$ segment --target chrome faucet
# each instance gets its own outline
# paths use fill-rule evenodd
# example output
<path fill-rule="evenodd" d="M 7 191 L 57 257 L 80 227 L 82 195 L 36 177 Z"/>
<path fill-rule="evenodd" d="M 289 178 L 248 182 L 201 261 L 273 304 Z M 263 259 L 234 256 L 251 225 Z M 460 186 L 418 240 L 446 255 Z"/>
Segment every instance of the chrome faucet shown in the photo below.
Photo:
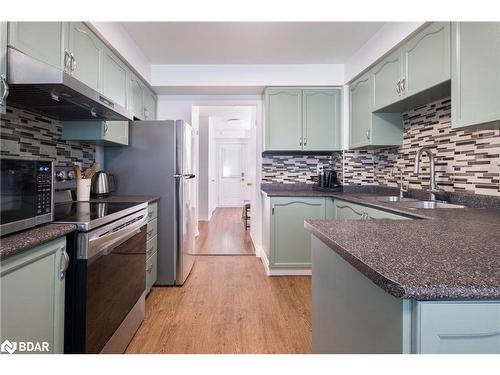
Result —
<path fill-rule="evenodd" d="M 401 168 L 395 167 L 394 169 L 395 171 L 400 173 L 399 178 L 399 196 L 400 198 L 404 198 L 404 193 L 407 192 L 408 192 L 408 188 L 409 184 L 407 183 L 405 188 L 403 171 Z"/>
<path fill-rule="evenodd" d="M 436 188 L 435 175 L 435 165 L 434 156 L 431 149 L 427 147 L 423 147 L 418 149 L 416 153 L 414 167 L 414 174 L 418 176 L 419 172 L 420 161 L 422 153 L 426 153 L 428 155 L 430 163 L 430 188 L 427 190 L 430 194 L 430 200 L 436 200 L 436 196 L 435 193 L 439 192 Z"/>

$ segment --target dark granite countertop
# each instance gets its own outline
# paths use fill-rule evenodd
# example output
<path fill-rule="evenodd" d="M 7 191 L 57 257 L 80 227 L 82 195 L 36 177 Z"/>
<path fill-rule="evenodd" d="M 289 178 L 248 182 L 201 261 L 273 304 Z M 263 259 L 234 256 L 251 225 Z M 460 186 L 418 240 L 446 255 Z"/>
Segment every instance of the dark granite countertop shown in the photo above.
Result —
<path fill-rule="evenodd" d="M 121 202 L 142 203 L 152 203 L 161 199 L 159 196 L 139 195 L 112 195 L 105 198 L 96 198 L 91 200 L 91 202 Z"/>
<path fill-rule="evenodd" d="M 396 203 L 380 202 L 379 197 L 390 194 L 344 192 L 338 193 L 320 192 L 308 189 L 273 189 L 264 188 L 263 193 L 269 196 L 277 196 L 332 197 L 392 212 L 414 217 L 414 220 L 305 220 L 305 228 L 319 238 L 373 282 L 395 297 L 420 300 L 449 300 L 500 299 L 500 209 L 479 208 L 433 209 L 416 209 L 408 208 Z"/>
<path fill-rule="evenodd" d="M 76 230 L 77 226 L 73 224 L 53 224 L 48 224 L 3 237 L 0 240 L 0 260 L 4 260 L 8 257 L 42 244 L 63 236 Z"/>

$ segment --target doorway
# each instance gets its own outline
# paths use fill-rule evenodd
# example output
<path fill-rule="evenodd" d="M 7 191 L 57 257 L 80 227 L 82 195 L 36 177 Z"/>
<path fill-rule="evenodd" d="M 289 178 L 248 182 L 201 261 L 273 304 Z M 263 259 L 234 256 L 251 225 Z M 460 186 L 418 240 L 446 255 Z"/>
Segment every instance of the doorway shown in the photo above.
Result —
<path fill-rule="evenodd" d="M 200 106 L 196 109 L 198 114 L 199 138 L 198 172 L 199 176 L 198 202 L 199 212 L 199 235 L 197 241 L 197 254 L 245 255 L 256 254 L 250 234 L 251 224 L 251 208 L 255 200 L 257 157 L 257 151 L 256 110 L 255 106 Z"/>

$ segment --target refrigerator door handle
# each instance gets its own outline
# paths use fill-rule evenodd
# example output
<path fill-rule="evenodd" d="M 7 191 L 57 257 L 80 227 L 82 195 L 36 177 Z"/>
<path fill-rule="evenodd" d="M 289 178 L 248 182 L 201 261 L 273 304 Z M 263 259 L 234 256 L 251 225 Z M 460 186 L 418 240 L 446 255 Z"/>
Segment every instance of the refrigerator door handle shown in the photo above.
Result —
<path fill-rule="evenodd" d="M 176 174 L 175 173 L 174 178 L 180 178 L 185 177 L 183 178 L 190 179 L 195 178 L 195 175 L 193 174 Z"/>

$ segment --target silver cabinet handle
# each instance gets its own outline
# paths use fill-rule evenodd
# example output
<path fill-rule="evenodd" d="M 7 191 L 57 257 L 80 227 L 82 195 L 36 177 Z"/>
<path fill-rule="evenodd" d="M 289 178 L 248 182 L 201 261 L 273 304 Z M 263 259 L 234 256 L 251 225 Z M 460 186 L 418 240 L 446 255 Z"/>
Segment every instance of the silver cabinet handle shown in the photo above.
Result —
<path fill-rule="evenodd" d="M 148 212 L 148 218 L 151 218 L 153 216 L 153 212 L 151 211 L 152 212 Z"/>
<path fill-rule="evenodd" d="M 406 89 L 405 88 L 405 78 L 403 77 L 401 81 L 401 83 L 400 87 L 401 93 L 404 93 Z"/>
<path fill-rule="evenodd" d="M 370 132 L 369 128 L 366 132 L 366 136 L 369 141 L 370 139 Z"/>
<path fill-rule="evenodd" d="M 304 140 L 303 145 L 306 146 L 307 146 L 307 137 L 304 137 Z"/>
<path fill-rule="evenodd" d="M 65 278 L 65 273 L 69 266 L 69 256 L 67 253 L 65 247 L 61 248 L 62 254 L 62 259 L 64 262 L 60 269 L 60 278 L 61 280 Z"/>
<path fill-rule="evenodd" d="M 302 146 L 302 137 L 299 137 L 299 146 Z"/>
<path fill-rule="evenodd" d="M 73 53 L 70 53 L 70 71 L 73 72 L 76 68 L 76 60 Z"/>
<path fill-rule="evenodd" d="M 399 80 L 396 85 L 396 91 L 399 96 L 401 92 L 401 80 Z"/>
<path fill-rule="evenodd" d="M 272 204 L 271 209 L 271 214 L 274 215 L 275 209 L 275 204 Z"/>
<path fill-rule="evenodd" d="M 107 121 L 105 121 L 104 126 L 104 134 L 106 135 L 109 129 L 109 125 Z"/>
<path fill-rule="evenodd" d="M 148 109 L 146 108 L 144 108 L 144 115 L 145 119 L 148 119 L 149 115 L 148 117 Z"/>
<path fill-rule="evenodd" d="M 151 273 L 152 269 L 153 269 L 153 265 L 151 265 L 145 270 L 149 273 Z"/>
<path fill-rule="evenodd" d="M 149 248 L 147 251 L 147 255 L 150 256 L 148 255 L 152 254 L 153 250 L 153 247 Z"/>
<path fill-rule="evenodd" d="M 70 60 L 70 55 L 68 49 L 65 49 L 64 52 L 64 71 L 66 72 L 70 72 L 70 66 L 69 68 Z"/>
<path fill-rule="evenodd" d="M 1 74 L 0 76 L 0 80 L 3 86 L 4 90 L 2 96 L 0 100 L 0 105 L 4 105 L 9 93 L 9 87 L 6 78 L 5 74 Z"/>
<path fill-rule="evenodd" d="M 151 230 L 147 231 L 147 236 L 150 236 L 152 234 L 153 230 L 152 228 Z"/>

